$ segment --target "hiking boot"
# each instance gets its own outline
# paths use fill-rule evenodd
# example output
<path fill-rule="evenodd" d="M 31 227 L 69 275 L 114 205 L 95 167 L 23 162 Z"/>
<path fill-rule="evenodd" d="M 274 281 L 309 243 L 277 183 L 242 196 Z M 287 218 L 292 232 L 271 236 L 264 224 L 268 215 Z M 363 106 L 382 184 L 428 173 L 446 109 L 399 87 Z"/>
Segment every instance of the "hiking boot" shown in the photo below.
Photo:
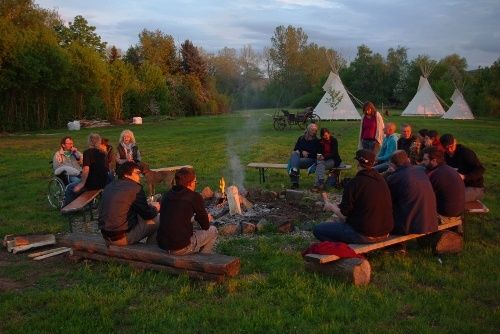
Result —
<path fill-rule="evenodd" d="M 299 176 L 299 172 L 296 168 L 292 168 L 290 171 L 289 175 L 292 177 L 297 177 Z"/>
<path fill-rule="evenodd" d="M 297 183 L 292 183 L 291 188 L 292 189 L 298 189 L 299 188 L 299 184 Z"/>

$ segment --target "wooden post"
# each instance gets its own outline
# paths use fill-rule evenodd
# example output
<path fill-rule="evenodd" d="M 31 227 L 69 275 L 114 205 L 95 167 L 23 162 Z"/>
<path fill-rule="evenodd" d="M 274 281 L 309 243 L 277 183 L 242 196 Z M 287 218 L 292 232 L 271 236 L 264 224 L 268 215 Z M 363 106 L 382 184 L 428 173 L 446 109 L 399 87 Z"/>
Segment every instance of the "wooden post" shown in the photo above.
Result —
<path fill-rule="evenodd" d="M 440 232 L 438 232 L 437 236 L 437 240 L 433 248 L 434 254 L 449 254 L 458 253 L 463 250 L 463 237 L 459 234 L 452 231 L 447 230 Z"/>
<path fill-rule="evenodd" d="M 305 262 L 306 270 L 313 272 L 323 273 L 334 277 L 357 286 L 368 285 L 371 278 L 371 267 L 368 260 L 360 258 L 344 258 L 337 261 L 323 264 L 311 262 Z"/>

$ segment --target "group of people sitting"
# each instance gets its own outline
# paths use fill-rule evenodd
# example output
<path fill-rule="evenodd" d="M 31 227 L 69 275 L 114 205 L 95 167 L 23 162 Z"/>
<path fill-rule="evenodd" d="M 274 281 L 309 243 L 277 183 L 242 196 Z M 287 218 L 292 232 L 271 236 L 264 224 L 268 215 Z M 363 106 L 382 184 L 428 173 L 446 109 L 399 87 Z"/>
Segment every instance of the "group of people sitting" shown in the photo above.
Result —
<path fill-rule="evenodd" d="M 135 141 L 134 133 L 129 130 L 123 130 L 120 136 L 116 154 L 113 153 L 113 147 L 109 144 L 109 140 L 95 133 L 91 133 L 88 138 L 88 149 L 81 153 L 74 145 L 73 139 L 70 136 L 62 137 L 59 150 L 55 152 L 53 159 L 53 167 L 55 175 L 65 175 L 69 182 L 65 192 L 64 205 L 69 204 L 82 193 L 87 190 L 103 189 L 105 185 L 113 180 L 115 176 L 115 170 L 122 164 L 127 161 L 133 161 L 140 164 L 141 156 Z"/>
<path fill-rule="evenodd" d="M 410 125 L 403 124 L 400 138 L 395 134 L 396 127 L 394 123 L 383 124 L 382 118 L 370 102 L 364 105 L 365 114 L 362 121 L 360 132 L 360 148 L 356 153 L 358 171 L 355 177 L 346 185 L 340 205 L 326 201 L 325 210 L 332 211 L 336 216 L 330 222 L 320 223 L 314 229 L 313 233 L 320 241 L 339 241 L 349 243 L 370 243 L 382 241 L 391 234 L 428 233 L 436 231 L 440 223 L 461 223 L 466 203 L 484 198 L 484 168 L 473 151 L 457 142 L 453 135 L 447 134 L 439 137 L 437 131 L 421 130 L 418 136 L 414 136 Z M 384 128 L 384 137 L 380 139 L 378 127 Z"/>
<path fill-rule="evenodd" d="M 98 226 L 106 243 L 121 246 L 134 244 L 146 238 L 148 243 L 157 242 L 159 247 L 172 254 L 181 255 L 197 252 L 211 253 L 218 235 L 216 227 L 210 225 L 212 218 L 205 210 L 202 196 L 195 191 L 197 181 L 195 171 L 185 167 L 175 173 L 175 186 L 163 195 L 161 202 L 148 201 L 140 181 L 142 170 L 141 156 L 132 131 L 124 130 L 120 136 L 116 155 L 113 154 L 113 148 L 97 134 L 93 133 L 88 136 L 88 149 L 81 154 L 74 145 L 73 139 L 69 136 L 62 138 L 60 149 L 54 154 L 53 165 L 55 175 L 66 173 L 70 182 L 66 188 L 64 205 L 68 204 L 86 190 L 104 189 L 99 208 Z M 201 230 L 194 230 L 192 219 L 199 223 Z"/>

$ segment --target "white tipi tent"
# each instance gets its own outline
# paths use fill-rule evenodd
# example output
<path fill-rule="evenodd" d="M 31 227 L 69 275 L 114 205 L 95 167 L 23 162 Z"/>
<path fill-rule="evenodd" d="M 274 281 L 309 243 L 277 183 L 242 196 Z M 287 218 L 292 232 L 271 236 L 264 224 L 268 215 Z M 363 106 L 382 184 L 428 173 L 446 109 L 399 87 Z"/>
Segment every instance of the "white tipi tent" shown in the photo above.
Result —
<path fill-rule="evenodd" d="M 448 119 L 475 119 L 470 108 L 462 94 L 458 88 L 456 88 L 451 98 L 453 103 L 446 113 L 441 118 Z"/>
<path fill-rule="evenodd" d="M 332 57 L 328 57 L 328 53 L 327 55 L 332 70 L 322 88 L 326 92 L 318 104 L 314 109 L 314 113 L 318 115 L 323 120 L 360 120 L 361 118 L 346 90 L 338 74 L 338 70 L 340 69 L 340 61 L 334 62 Z M 328 101 L 331 97 L 329 91 L 333 90 L 340 93 L 341 99 L 335 109 L 333 109 Z"/>
<path fill-rule="evenodd" d="M 420 78 L 417 92 L 406 108 L 402 113 L 401 116 L 442 116 L 445 112 L 437 97 L 429 83 L 427 79 L 432 70 L 431 68 L 426 69 L 421 65 L 422 75 Z"/>

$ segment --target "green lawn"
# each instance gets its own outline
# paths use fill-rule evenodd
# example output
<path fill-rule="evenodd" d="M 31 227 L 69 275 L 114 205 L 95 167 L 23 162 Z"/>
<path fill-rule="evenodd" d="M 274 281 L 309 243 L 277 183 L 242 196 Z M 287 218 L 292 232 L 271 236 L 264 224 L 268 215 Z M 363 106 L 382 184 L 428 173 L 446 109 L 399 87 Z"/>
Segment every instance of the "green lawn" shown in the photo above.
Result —
<path fill-rule="evenodd" d="M 499 204 L 500 184 L 497 171 L 500 160 L 499 119 L 467 121 L 392 117 L 388 118 L 397 123 L 409 122 L 417 129 L 426 128 L 454 134 L 459 141 L 475 151 L 486 168 L 487 195 L 484 202 L 491 210 L 489 214 L 467 218 L 464 252 L 437 259 L 430 250 L 411 245 L 406 257 L 377 252 L 369 255 L 372 271 L 372 284 L 362 288 L 347 285 L 328 277 L 305 272 L 300 253 L 312 239 L 303 233 L 285 235 L 268 232 L 257 236 L 225 239 L 218 244 L 218 252 L 241 257 L 241 274 L 223 284 L 195 281 L 158 272 L 138 271 L 125 266 L 89 262 L 76 264 L 60 259 L 37 263 L 28 261 L 25 255 L 7 255 L 3 249 L 0 264 L 0 333 L 150 333 L 269 333 L 408 332 L 499 332 L 500 269 Z M 114 147 L 123 128 L 131 128 L 135 134 L 144 160 L 154 167 L 190 164 L 197 170 L 200 189 L 206 185 L 215 190 L 222 175 L 229 184 L 238 177 L 228 162 L 285 162 L 301 130 L 296 127 L 281 133 L 272 128 L 272 109 L 240 112 L 222 116 L 187 118 L 174 120 L 146 119 L 142 126 L 84 129 L 72 133 L 77 147 L 84 151 L 87 134 L 94 131 L 108 138 Z M 66 130 L 60 130 L 2 136 L 0 143 L 0 235 L 34 232 L 66 232 L 67 220 L 47 204 L 46 188 L 51 172 L 50 160 Z M 357 146 L 359 123 L 339 121 L 320 124 L 331 128 L 339 140 L 341 157 L 350 164 Z M 265 187 L 277 191 L 289 185 L 284 171 L 273 171 Z M 244 170 L 246 187 L 259 186 L 257 170 Z M 312 186 L 313 178 L 304 177 L 300 186 L 307 189 Z M 345 175 L 355 174 L 353 169 Z"/>

